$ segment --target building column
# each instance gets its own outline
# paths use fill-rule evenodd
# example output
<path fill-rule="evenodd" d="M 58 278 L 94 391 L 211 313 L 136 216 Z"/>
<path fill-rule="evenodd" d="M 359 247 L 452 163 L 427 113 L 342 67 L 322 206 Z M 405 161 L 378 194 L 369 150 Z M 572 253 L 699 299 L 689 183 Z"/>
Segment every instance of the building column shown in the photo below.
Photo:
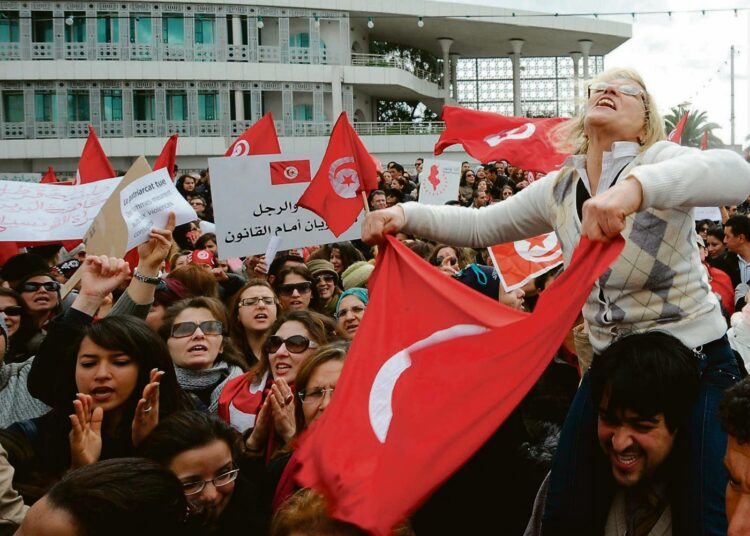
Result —
<path fill-rule="evenodd" d="M 451 63 L 451 83 L 452 91 L 451 95 L 454 101 L 458 101 L 457 76 L 457 64 L 461 54 L 455 53 L 450 53 Z"/>
<path fill-rule="evenodd" d="M 232 44 L 235 46 L 242 45 L 242 19 L 240 15 L 231 15 L 231 30 Z"/>
<path fill-rule="evenodd" d="M 590 51 L 593 44 L 591 40 L 587 39 L 583 39 L 578 41 L 580 50 L 581 50 L 583 59 L 583 80 L 587 84 L 590 78 L 589 59 Z"/>
<path fill-rule="evenodd" d="M 575 51 L 570 53 L 573 63 L 573 84 L 574 106 L 574 113 L 578 115 L 580 108 L 581 96 L 580 92 L 579 73 L 579 63 L 582 56 L 581 52 Z"/>
<path fill-rule="evenodd" d="M 233 91 L 233 95 L 235 107 L 235 121 L 241 121 L 245 120 L 244 99 L 244 93 L 242 89 L 237 89 Z"/>
<path fill-rule="evenodd" d="M 524 40 L 515 38 L 510 40 L 512 51 L 511 57 L 512 61 L 513 87 L 513 104 L 514 116 L 522 116 L 521 98 L 520 75 L 520 64 L 521 50 L 525 42 Z"/>
<path fill-rule="evenodd" d="M 453 39 L 448 37 L 443 37 L 436 39 L 440 45 L 443 55 L 443 77 L 442 88 L 444 91 L 444 97 L 447 101 L 450 97 L 451 65 L 450 64 L 450 48 L 453 42 Z"/>

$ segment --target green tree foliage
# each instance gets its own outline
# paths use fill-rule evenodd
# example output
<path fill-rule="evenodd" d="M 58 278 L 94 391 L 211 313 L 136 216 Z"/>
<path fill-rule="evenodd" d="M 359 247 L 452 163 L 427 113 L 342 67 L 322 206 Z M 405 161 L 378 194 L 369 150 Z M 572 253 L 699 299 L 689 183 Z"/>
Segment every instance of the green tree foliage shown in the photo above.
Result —
<path fill-rule="evenodd" d="M 706 111 L 693 110 L 690 111 L 682 134 L 681 145 L 693 147 L 700 147 L 701 142 L 704 132 L 708 130 L 708 148 L 717 148 L 724 147 L 724 142 L 712 132 L 722 128 L 717 123 L 709 122 Z M 676 126 L 684 114 L 688 110 L 682 106 L 672 108 L 668 114 L 664 117 L 666 134 L 669 134 Z"/>

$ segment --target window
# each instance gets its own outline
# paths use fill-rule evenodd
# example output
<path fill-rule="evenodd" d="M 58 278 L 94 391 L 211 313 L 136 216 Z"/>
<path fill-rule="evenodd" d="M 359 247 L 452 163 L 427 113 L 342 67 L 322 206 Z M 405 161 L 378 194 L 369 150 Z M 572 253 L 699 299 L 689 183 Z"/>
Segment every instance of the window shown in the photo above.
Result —
<path fill-rule="evenodd" d="M 3 98 L 3 106 L 4 122 L 24 122 L 24 96 L 22 91 L 5 91 L 2 96 Z"/>
<path fill-rule="evenodd" d="M 66 43 L 82 43 L 86 42 L 86 12 L 78 11 L 71 12 L 69 11 L 65 13 L 65 23 L 64 27 Z M 72 20 L 72 24 L 68 25 L 67 22 Z"/>
<path fill-rule="evenodd" d="M 97 43 L 119 43 L 119 18 L 117 13 L 107 12 L 101 12 L 97 14 Z"/>
<path fill-rule="evenodd" d="M 20 34 L 19 15 L 18 11 L 2 11 L 0 14 L 0 43 L 18 43 L 20 40 Z"/>
<path fill-rule="evenodd" d="M 184 20 L 182 15 L 178 14 L 171 14 L 162 16 L 162 24 L 163 42 L 169 44 L 180 45 L 184 44 Z"/>
<path fill-rule="evenodd" d="M 57 121 L 57 104 L 56 93 L 53 91 L 35 91 L 35 120 L 38 122 L 52 122 Z"/>
<path fill-rule="evenodd" d="M 302 33 L 294 34 L 290 36 L 289 41 L 290 46 L 294 47 L 298 47 L 309 48 L 310 45 L 309 40 L 309 33 Z"/>
<path fill-rule="evenodd" d="M 130 42 L 137 44 L 152 44 L 153 39 L 151 15 L 148 13 L 131 13 L 130 20 Z"/>
<path fill-rule="evenodd" d="M 218 94 L 215 92 L 200 92 L 198 95 L 198 108 L 199 120 L 206 121 L 212 121 L 217 119 L 218 101 Z"/>
<path fill-rule="evenodd" d="M 69 91 L 67 97 L 68 121 L 90 121 L 89 95 L 87 90 L 76 90 L 74 91 Z"/>
<path fill-rule="evenodd" d="M 134 120 L 139 121 L 151 121 L 155 120 L 155 98 L 154 91 L 150 90 L 139 90 L 133 92 L 133 110 Z"/>
<path fill-rule="evenodd" d="M 52 11 L 34 11 L 31 18 L 32 34 L 32 42 L 39 43 L 49 43 L 53 42 L 53 26 Z"/>
<path fill-rule="evenodd" d="M 187 114 L 187 95 L 185 91 L 167 91 L 166 94 L 167 120 L 174 121 L 185 121 L 188 119 Z"/>
<path fill-rule="evenodd" d="M 102 90 L 101 94 L 102 118 L 105 121 L 121 121 L 123 117 L 122 114 L 122 92 L 119 90 Z"/>
<path fill-rule="evenodd" d="M 295 105 L 293 109 L 293 119 L 296 121 L 313 121 L 313 109 L 312 105 L 308 104 L 301 104 L 299 105 Z"/>
<path fill-rule="evenodd" d="M 214 44 L 214 16 L 199 15 L 195 15 L 195 42 L 198 44 Z"/>

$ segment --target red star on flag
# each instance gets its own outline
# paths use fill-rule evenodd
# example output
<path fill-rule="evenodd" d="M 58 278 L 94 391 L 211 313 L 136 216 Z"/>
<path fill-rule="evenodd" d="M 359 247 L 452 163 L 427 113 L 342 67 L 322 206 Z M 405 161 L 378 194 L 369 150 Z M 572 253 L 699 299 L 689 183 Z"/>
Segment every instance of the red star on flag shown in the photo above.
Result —
<path fill-rule="evenodd" d="M 342 179 L 342 184 L 348 186 L 350 186 L 354 184 L 354 182 L 352 178 L 354 174 L 347 174 L 349 175 L 344 175 Z"/>
<path fill-rule="evenodd" d="M 548 235 L 544 234 L 539 236 L 534 237 L 524 240 L 529 243 L 529 250 L 535 247 L 539 247 L 543 249 L 546 249 L 544 242 Z"/>

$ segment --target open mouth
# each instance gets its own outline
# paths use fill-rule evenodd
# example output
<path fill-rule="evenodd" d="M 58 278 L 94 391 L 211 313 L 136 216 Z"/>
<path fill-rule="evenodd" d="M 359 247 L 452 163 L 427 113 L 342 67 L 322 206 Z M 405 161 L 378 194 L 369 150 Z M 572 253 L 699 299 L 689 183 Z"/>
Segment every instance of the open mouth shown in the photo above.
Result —
<path fill-rule="evenodd" d="M 358 329 L 359 323 L 360 322 L 353 322 L 346 325 L 345 326 L 346 331 L 349 333 L 354 333 Z"/>
<path fill-rule="evenodd" d="M 599 107 L 607 107 L 616 110 L 616 106 L 614 102 L 614 101 L 607 97 L 603 97 L 597 101 L 596 106 Z"/>
<path fill-rule="evenodd" d="M 50 303 L 50 298 L 47 296 L 42 295 L 42 296 L 37 297 L 33 300 L 35 304 L 36 303 L 41 303 L 46 304 Z"/>
<path fill-rule="evenodd" d="M 101 402 L 107 401 L 114 395 L 115 391 L 113 388 L 109 387 L 101 386 L 103 387 L 97 387 L 92 390 L 90 394 L 94 400 Z"/>
<path fill-rule="evenodd" d="M 289 371 L 291 370 L 291 365 L 287 363 L 280 362 L 275 365 L 274 368 L 276 374 L 274 375 L 284 375 Z"/>
<path fill-rule="evenodd" d="M 256 320 L 260 321 L 264 320 L 268 320 L 268 315 L 264 313 L 258 313 L 253 317 L 255 321 Z"/>
<path fill-rule="evenodd" d="M 302 301 L 298 300 L 294 300 L 290 302 L 290 307 L 304 307 L 304 303 Z"/>
<path fill-rule="evenodd" d="M 638 454 L 630 452 L 631 453 L 623 453 L 621 454 L 613 453 L 613 458 L 618 469 L 623 470 L 627 470 L 631 469 L 638 463 L 641 458 L 642 457 Z"/>
<path fill-rule="evenodd" d="M 188 353 L 201 353 L 206 352 L 208 351 L 208 347 L 206 345 L 202 344 L 197 344 L 190 346 L 188 349 Z"/>

